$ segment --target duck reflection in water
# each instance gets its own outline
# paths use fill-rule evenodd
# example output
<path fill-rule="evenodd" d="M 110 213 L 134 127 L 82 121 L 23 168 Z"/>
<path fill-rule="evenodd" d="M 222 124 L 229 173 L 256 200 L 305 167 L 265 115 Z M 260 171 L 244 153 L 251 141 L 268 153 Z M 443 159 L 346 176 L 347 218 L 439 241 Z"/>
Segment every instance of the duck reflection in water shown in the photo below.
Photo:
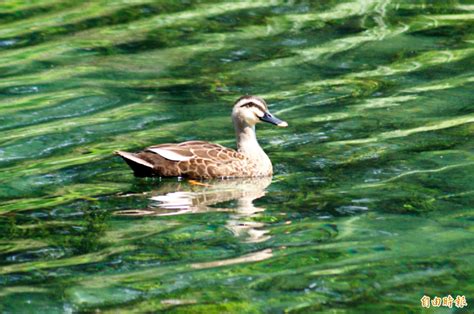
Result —
<path fill-rule="evenodd" d="M 148 209 L 125 210 L 116 212 L 116 215 L 127 216 L 166 216 L 188 214 L 196 214 L 214 211 L 232 212 L 225 226 L 236 236 L 247 242 L 261 242 L 269 240 L 268 231 L 263 229 L 264 225 L 263 223 L 252 221 L 252 218 L 257 217 L 266 208 L 254 206 L 253 201 L 264 196 L 267 188 L 270 184 L 272 179 L 271 177 L 263 177 L 259 178 L 241 178 L 200 182 L 190 180 L 188 184 L 186 181 L 163 183 L 159 189 L 152 191 L 150 199 L 150 205 Z M 235 206 L 228 207 L 221 203 L 235 201 Z"/>

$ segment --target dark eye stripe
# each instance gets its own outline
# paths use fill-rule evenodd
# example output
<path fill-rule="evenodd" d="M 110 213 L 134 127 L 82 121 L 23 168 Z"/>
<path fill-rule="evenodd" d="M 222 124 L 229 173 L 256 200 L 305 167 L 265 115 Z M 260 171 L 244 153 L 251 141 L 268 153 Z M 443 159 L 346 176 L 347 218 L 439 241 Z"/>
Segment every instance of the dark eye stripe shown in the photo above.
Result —
<path fill-rule="evenodd" d="M 243 107 L 256 107 L 261 110 L 261 111 L 266 112 L 266 108 L 264 108 L 260 105 L 252 102 L 247 102 L 249 103 L 246 103 L 240 106 Z"/>

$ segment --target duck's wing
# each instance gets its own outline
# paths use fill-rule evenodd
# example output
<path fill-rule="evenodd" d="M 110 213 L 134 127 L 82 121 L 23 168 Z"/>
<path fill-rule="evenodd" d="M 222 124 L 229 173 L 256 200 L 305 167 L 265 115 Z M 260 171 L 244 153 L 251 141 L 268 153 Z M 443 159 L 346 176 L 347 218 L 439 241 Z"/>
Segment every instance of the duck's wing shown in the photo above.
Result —
<path fill-rule="evenodd" d="M 204 141 L 190 141 L 176 144 L 164 144 L 148 147 L 145 151 L 157 154 L 171 161 L 180 162 L 185 162 L 195 160 L 201 160 L 221 164 L 226 164 L 235 160 L 241 160 L 245 159 L 244 155 L 230 148 L 225 147 L 221 145 Z"/>
<path fill-rule="evenodd" d="M 168 176 L 182 176 L 194 178 L 234 177 L 241 175 L 245 168 L 245 156 L 234 150 L 218 144 L 201 141 L 190 141 L 177 144 L 164 144 L 147 147 L 143 152 L 136 155 L 140 158 L 154 165 L 154 170 L 158 173 L 155 175 Z"/>

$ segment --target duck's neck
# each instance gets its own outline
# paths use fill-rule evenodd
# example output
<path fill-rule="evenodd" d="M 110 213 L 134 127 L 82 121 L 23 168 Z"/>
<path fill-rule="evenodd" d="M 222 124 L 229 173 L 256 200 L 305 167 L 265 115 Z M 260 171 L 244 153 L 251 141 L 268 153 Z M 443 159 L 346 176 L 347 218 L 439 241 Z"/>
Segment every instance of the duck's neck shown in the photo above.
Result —
<path fill-rule="evenodd" d="M 252 126 L 234 121 L 238 151 L 243 154 L 252 161 L 257 164 L 262 171 L 271 173 L 272 169 L 271 161 L 270 160 L 259 144 L 256 137 L 255 126 Z"/>

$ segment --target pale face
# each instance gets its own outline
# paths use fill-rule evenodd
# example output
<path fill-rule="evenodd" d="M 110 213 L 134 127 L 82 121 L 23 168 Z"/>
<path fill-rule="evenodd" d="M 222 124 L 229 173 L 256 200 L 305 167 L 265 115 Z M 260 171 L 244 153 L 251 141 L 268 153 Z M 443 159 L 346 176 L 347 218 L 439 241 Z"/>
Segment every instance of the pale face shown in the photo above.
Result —
<path fill-rule="evenodd" d="M 258 97 L 254 96 L 242 96 L 235 104 L 233 110 L 232 116 L 242 122 L 248 125 L 253 126 L 261 121 L 266 122 L 282 127 L 286 127 L 287 123 L 273 116 L 268 110 L 268 108 L 264 100 Z"/>

